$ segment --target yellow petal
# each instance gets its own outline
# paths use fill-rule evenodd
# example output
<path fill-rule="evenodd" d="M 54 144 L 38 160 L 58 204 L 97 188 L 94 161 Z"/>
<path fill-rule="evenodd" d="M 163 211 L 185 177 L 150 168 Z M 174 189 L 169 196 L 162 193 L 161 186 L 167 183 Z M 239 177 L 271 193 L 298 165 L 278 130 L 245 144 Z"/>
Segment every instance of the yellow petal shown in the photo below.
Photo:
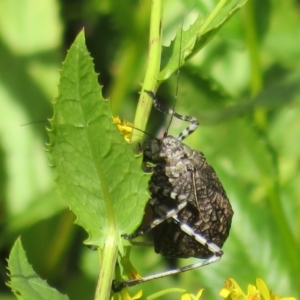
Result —
<path fill-rule="evenodd" d="M 243 292 L 237 283 L 233 278 L 230 278 L 225 281 L 225 289 L 229 290 L 230 291 L 231 299 L 235 300 L 241 298 L 239 297 L 244 296 L 244 294 Z M 223 294 L 227 293 L 224 291 L 222 291 Z M 229 296 L 228 294 L 227 298 Z"/>
<path fill-rule="evenodd" d="M 228 289 L 224 288 L 220 291 L 219 295 L 223 298 L 226 299 L 231 293 L 232 292 Z"/>
<path fill-rule="evenodd" d="M 200 289 L 196 296 L 196 300 L 199 300 L 203 293 L 204 289 L 203 287 L 202 289 Z"/>
<path fill-rule="evenodd" d="M 273 300 L 296 300 L 296 298 L 292 297 L 281 297 L 277 295 L 272 292 L 270 292 L 270 299 Z"/>
<path fill-rule="evenodd" d="M 134 124 L 128 121 L 124 120 L 122 120 L 118 117 L 112 117 L 113 121 L 117 126 L 119 131 L 123 134 L 126 141 L 129 142 L 130 140 L 134 125 Z"/>
<path fill-rule="evenodd" d="M 189 293 L 185 293 L 181 296 L 181 300 L 192 300 L 190 294 Z"/>
<path fill-rule="evenodd" d="M 127 289 L 126 288 L 122 290 L 121 293 L 121 299 L 124 300 L 134 300 L 139 299 L 141 298 L 143 293 L 141 289 L 137 294 L 132 297 L 129 294 Z"/>
<path fill-rule="evenodd" d="M 248 284 L 247 294 L 253 294 L 257 293 L 258 290 L 257 289 L 254 285 Z"/>
<path fill-rule="evenodd" d="M 268 288 L 266 284 L 262 279 L 258 278 L 256 280 L 256 285 L 264 300 L 270 300 L 270 293 Z"/>
<path fill-rule="evenodd" d="M 244 299 L 249 300 L 257 300 L 261 299 L 260 294 L 260 293 L 256 287 L 256 286 L 249 284 L 248 287 L 247 291 L 247 295 L 244 298 Z"/>
<path fill-rule="evenodd" d="M 131 298 L 133 300 L 138 299 L 142 297 L 143 292 L 141 289 L 136 295 Z"/>

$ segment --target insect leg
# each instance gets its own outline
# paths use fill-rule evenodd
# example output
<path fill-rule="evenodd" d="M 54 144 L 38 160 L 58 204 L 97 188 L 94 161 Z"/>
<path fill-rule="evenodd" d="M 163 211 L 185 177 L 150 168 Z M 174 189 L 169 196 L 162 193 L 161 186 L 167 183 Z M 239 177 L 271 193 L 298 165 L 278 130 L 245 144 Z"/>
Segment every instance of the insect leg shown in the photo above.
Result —
<path fill-rule="evenodd" d="M 161 217 L 154 220 L 149 224 L 145 226 L 142 227 L 135 232 L 131 234 L 123 234 L 122 237 L 127 240 L 135 238 L 146 233 L 152 229 L 166 220 L 172 217 L 178 213 L 180 211 L 187 205 L 187 201 L 181 201 L 177 206 L 177 207 L 171 210 L 167 211 L 167 209 L 162 209 L 162 212 L 165 211 L 165 213 L 160 213 Z"/>
<path fill-rule="evenodd" d="M 114 282 L 112 287 L 113 291 L 117 292 L 121 291 L 124 287 L 128 287 L 143 283 L 160 278 L 180 273 L 205 266 L 215 262 L 219 260 L 223 254 L 223 250 L 213 243 L 208 242 L 206 238 L 201 235 L 196 233 L 191 227 L 186 224 L 182 224 L 177 215 L 173 215 L 172 217 L 180 226 L 182 231 L 183 231 L 192 237 L 197 241 L 208 248 L 213 254 L 212 256 L 208 258 L 197 263 L 193 264 L 183 267 L 170 270 L 156 274 L 151 275 L 141 278 L 125 281 L 118 284 Z"/>
<path fill-rule="evenodd" d="M 193 238 L 198 242 L 207 248 L 216 256 L 221 257 L 223 254 L 223 252 L 220 247 L 219 247 L 215 244 L 210 242 L 204 237 L 201 235 L 197 233 L 188 225 L 179 220 L 177 215 L 172 216 L 172 217 L 180 227 L 182 231 L 183 231 L 187 234 Z"/>
<path fill-rule="evenodd" d="M 132 286 L 143 283 L 160 278 L 184 272 L 190 270 L 202 267 L 208 265 L 217 261 L 222 257 L 220 256 L 215 255 L 207 259 L 201 261 L 197 263 L 193 264 L 183 267 L 170 270 L 156 274 L 150 275 L 142 278 L 125 281 L 118 284 L 115 283 L 117 282 L 113 282 L 112 288 L 114 292 L 118 292 L 122 290 L 123 288 Z"/>
<path fill-rule="evenodd" d="M 160 112 L 172 115 L 177 118 L 184 121 L 190 122 L 190 125 L 180 133 L 177 137 L 178 140 L 181 141 L 191 134 L 198 128 L 199 124 L 196 118 L 191 116 L 184 116 L 179 114 L 172 109 L 168 108 L 165 108 L 158 100 L 152 91 L 149 91 L 145 90 L 146 93 L 152 98 L 154 107 Z"/>

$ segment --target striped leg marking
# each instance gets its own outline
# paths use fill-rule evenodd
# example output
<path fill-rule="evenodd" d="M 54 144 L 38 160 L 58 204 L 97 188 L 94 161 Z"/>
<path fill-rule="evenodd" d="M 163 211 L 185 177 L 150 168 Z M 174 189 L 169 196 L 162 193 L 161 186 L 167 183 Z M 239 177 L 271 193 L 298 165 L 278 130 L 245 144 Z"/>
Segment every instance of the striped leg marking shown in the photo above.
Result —
<path fill-rule="evenodd" d="M 152 229 L 166 220 L 173 217 L 174 216 L 176 216 L 178 212 L 179 212 L 187 205 L 187 201 L 181 201 L 183 202 L 179 203 L 177 207 L 171 210 L 167 211 L 167 208 L 166 210 L 162 209 L 161 212 L 157 212 L 161 215 L 161 218 L 158 218 L 154 220 L 148 225 L 144 226 L 136 231 L 135 233 L 131 234 L 123 234 L 122 237 L 127 240 L 135 238 L 148 232 Z"/>
<path fill-rule="evenodd" d="M 130 280 L 116 284 L 116 282 L 113 282 L 112 288 L 114 292 L 118 292 L 122 290 L 123 288 L 132 286 L 149 281 L 157 279 L 180 273 L 190 270 L 202 267 L 208 265 L 217 261 L 220 260 L 221 256 L 213 255 L 213 256 L 207 259 L 201 261 L 197 263 L 193 264 L 180 268 L 178 268 L 160 273 L 148 276 L 138 279 Z"/>
<path fill-rule="evenodd" d="M 154 107 L 160 112 L 172 115 L 177 118 L 184 121 L 190 122 L 190 125 L 180 133 L 177 137 L 178 140 L 181 141 L 191 134 L 198 128 L 199 124 L 196 118 L 191 116 L 184 116 L 179 114 L 173 110 L 169 108 L 165 108 L 158 100 L 155 96 L 153 92 L 145 90 L 146 93 L 152 98 Z"/>
<path fill-rule="evenodd" d="M 219 247 L 215 244 L 210 242 L 205 238 L 202 235 L 195 233 L 195 231 L 188 225 L 179 220 L 177 215 L 175 215 L 172 217 L 180 227 L 182 231 L 183 231 L 198 242 L 207 248 L 212 252 L 213 252 L 215 256 L 221 257 L 223 254 L 223 252 L 220 247 Z"/>

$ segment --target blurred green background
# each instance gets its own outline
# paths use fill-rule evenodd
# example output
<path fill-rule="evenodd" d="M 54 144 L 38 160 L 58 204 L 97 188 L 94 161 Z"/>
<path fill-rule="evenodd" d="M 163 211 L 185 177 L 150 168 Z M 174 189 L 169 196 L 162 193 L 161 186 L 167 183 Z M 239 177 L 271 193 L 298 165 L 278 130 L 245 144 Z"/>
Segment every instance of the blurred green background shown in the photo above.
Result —
<path fill-rule="evenodd" d="M 206 290 L 202 298 L 216 299 L 225 279 L 232 276 L 245 289 L 248 283 L 255 284 L 255 277 L 261 277 L 275 293 L 284 296 L 300 297 L 300 248 L 299 244 L 300 194 L 300 2 L 289 0 L 252 0 L 229 20 L 214 39 L 180 70 L 179 92 L 176 109 L 179 113 L 193 115 L 198 118 L 201 127 L 186 141 L 189 146 L 205 153 L 207 159 L 217 172 L 226 190 L 235 212 L 230 236 L 224 247 L 225 254 L 220 262 L 207 267 L 132 288 L 132 294 L 143 287 L 145 295 L 170 287 L 184 287 L 195 294 L 202 287 Z M 73 223 L 75 218 L 55 192 L 54 178 L 44 146 L 48 139 L 44 123 L 19 126 L 27 123 L 45 120 L 53 115 L 51 103 L 57 93 L 59 69 L 69 47 L 80 30 L 85 27 L 88 48 L 94 58 L 96 72 L 100 72 L 99 81 L 104 87 L 104 95 L 111 99 L 113 114 L 132 121 L 146 66 L 149 24 L 150 0 L 137 1 L 97 0 L 42 0 L 0 0 L 0 224 L 0 244 L 1 262 L 0 299 L 15 299 L 5 285 L 7 279 L 6 260 L 13 243 L 20 234 L 29 260 L 37 273 L 60 291 L 69 295 L 71 299 L 93 299 L 98 272 L 97 254 L 81 244 L 88 235 Z M 198 15 L 209 13 L 218 2 L 211 0 L 204 1 L 188 0 L 183 1 L 165 0 L 164 5 L 163 37 L 165 46 L 169 44 L 184 19 L 184 29 Z M 167 261 L 155 254 L 152 248 L 133 248 L 131 261 L 142 275 L 180 265 L 186 265 L 188 261 Z M 157 95 L 165 105 L 173 105 L 176 86 L 176 74 L 160 87 Z M 148 131 L 159 136 L 166 126 L 165 116 L 152 111 Z M 169 134 L 177 134 L 186 126 L 181 121 L 173 120 Z M 178 294 L 166 298 L 179 299 Z"/>

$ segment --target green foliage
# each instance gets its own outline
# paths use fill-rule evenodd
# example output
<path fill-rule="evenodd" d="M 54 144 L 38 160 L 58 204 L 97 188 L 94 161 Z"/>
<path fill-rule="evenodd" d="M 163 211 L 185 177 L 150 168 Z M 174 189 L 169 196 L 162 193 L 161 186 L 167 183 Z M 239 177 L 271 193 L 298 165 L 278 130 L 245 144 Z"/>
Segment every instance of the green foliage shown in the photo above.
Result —
<path fill-rule="evenodd" d="M 22 246 L 20 239 L 18 239 L 12 248 L 8 262 L 8 266 L 10 271 L 10 275 L 11 281 L 8 285 L 11 287 L 14 293 L 18 299 L 24 299 L 39 300 L 46 299 L 61 300 L 65 300 L 69 299 L 66 295 L 62 295 L 56 290 L 50 287 L 45 281 L 40 279 L 27 261 L 26 254 Z"/>
<path fill-rule="evenodd" d="M 235 1 L 164 1 L 162 23 L 162 57 L 160 73 L 145 82 L 148 47 L 150 8 L 151 1 L 93 1 L 72 2 L 48 0 L 40 2 L 11 0 L 0 2 L 0 91 L 1 111 L 0 169 L 1 229 L 0 244 L 3 261 L 12 247 L 8 265 L 11 278 L 5 277 L 5 264 L 0 265 L 3 282 L 7 281 L 20 299 L 36 299 L 26 295 L 22 287 L 31 286 L 27 274 L 41 284 L 41 288 L 59 295 L 34 273 L 28 263 L 19 240 L 11 247 L 20 234 L 29 261 L 38 275 L 72 299 L 93 299 L 98 278 L 104 291 L 102 297 L 108 297 L 118 249 L 128 258 L 129 246 L 120 237 L 120 233 L 133 231 L 142 218 L 144 205 L 147 198 L 147 178 L 139 168 L 140 163 L 113 124 L 111 117 L 116 115 L 133 122 L 135 113 L 146 122 L 147 118 L 144 108 L 136 112 L 136 105 L 141 82 L 154 90 L 159 84 L 158 96 L 165 105 L 173 106 L 177 80 L 173 74 L 179 66 L 179 54 L 181 63 L 179 89 L 176 110 L 180 113 L 197 117 L 201 127 L 185 141 L 190 147 L 204 152 L 209 162 L 216 170 L 226 190 L 235 212 L 230 236 L 224 247 L 224 256 L 220 262 L 201 269 L 138 286 L 114 295 L 115 299 L 133 295 L 142 288 L 144 296 L 170 298 L 169 292 L 176 292 L 175 300 L 185 291 L 195 294 L 204 287 L 202 299 L 217 299 L 226 278 L 233 277 L 243 290 L 259 276 L 275 294 L 300 297 L 299 227 L 300 167 L 299 119 L 300 109 L 300 48 L 296 38 L 299 34 L 300 14 L 295 1 L 267 0 Z M 130 259 L 140 274 L 144 275 L 169 268 L 175 262 L 167 263 L 151 249 L 132 247 Z M 82 32 L 72 46 L 63 65 L 50 131 L 51 142 L 46 153 L 43 148 L 47 138 L 43 123 L 19 128 L 19 124 L 49 119 L 59 75 L 57 69 L 81 28 L 85 26 L 86 42 Z M 160 113 L 151 112 L 147 131 L 156 136 L 164 118 Z M 175 136 L 187 125 L 174 119 L 168 132 Z M 2 284 L 0 290 L 0 299 L 14 299 L 12 293 Z M 126 266 L 131 264 L 123 261 L 119 259 L 121 267 L 117 276 L 126 278 Z M 51 168 L 54 172 L 61 197 L 55 193 Z M 99 246 L 98 254 L 85 247 L 83 243 Z M 67 208 L 68 204 L 76 217 L 78 226 L 74 226 L 74 216 Z M 43 292 L 44 299 L 57 299 L 52 296 Z M 175 263 L 186 265 L 189 261 L 181 260 Z M 49 155 L 53 168 L 48 167 Z M 93 64 L 86 48 L 94 59 Z M 94 70 L 101 73 L 98 79 Z M 181 35 L 180 26 L 185 27 Z"/>
<path fill-rule="evenodd" d="M 161 63 L 161 70 L 158 77 L 158 81 L 163 81 L 169 78 L 171 74 L 184 64 L 185 60 L 189 59 L 199 52 L 215 35 L 219 31 L 226 21 L 228 21 L 233 14 L 245 4 L 247 0 L 239 0 L 235 1 L 220 1 L 218 5 L 215 8 L 213 12 L 206 16 L 199 16 L 190 27 L 188 30 L 181 31 L 181 27 L 169 47 L 163 47 Z M 178 54 L 180 51 L 180 60 Z"/>
<path fill-rule="evenodd" d="M 115 235 L 132 231 L 139 223 L 148 197 L 145 188 L 147 184 L 147 178 L 141 174 L 140 167 L 129 145 L 125 144 L 124 140 L 113 123 L 110 111 L 110 103 L 102 98 L 99 86 L 92 61 L 86 48 L 83 31 L 73 44 L 63 65 L 59 87 L 59 95 L 54 104 L 54 116 L 51 123 L 49 151 L 52 157 L 52 163 L 57 173 L 58 190 L 68 202 L 71 209 L 77 217 L 76 223 L 82 226 L 90 235 L 86 244 L 103 247 L 112 231 Z"/>

